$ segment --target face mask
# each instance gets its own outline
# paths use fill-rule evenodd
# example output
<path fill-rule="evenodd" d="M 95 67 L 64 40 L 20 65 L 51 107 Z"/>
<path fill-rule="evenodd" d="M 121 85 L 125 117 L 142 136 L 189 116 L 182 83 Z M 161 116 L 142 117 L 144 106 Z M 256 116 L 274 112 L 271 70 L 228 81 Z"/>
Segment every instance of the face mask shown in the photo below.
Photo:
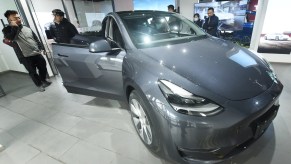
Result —
<path fill-rule="evenodd" d="M 198 18 L 194 18 L 194 21 L 198 21 Z"/>

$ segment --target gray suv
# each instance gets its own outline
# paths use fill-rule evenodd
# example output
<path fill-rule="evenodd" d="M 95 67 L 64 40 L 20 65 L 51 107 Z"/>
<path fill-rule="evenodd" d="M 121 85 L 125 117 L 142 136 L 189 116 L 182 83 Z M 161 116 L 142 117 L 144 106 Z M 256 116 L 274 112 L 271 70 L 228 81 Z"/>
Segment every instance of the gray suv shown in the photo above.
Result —
<path fill-rule="evenodd" d="M 239 152 L 259 138 L 265 131 L 276 116 L 279 108 L 279 96 L 282 92 L 283 86 L 276 76 L 271 66 L 262 58 L 243 48 L 239 47 L 232 43 L 221 39 L 209 36 L 191 22 L 178 14 L 158 11 L 127 11 L 125 12 L 109 13 L 105 18 L 102 24 L 102 30 L 99 37 L 92 37 L 74 42 L 79 44 L 53 44 L 53 50 L 55 63 L 62 77 L 64 86 L 68 92 L 128 101 L 133 123 L 138 134 L 146 147 L 173 162 L 183 163 L 202 162 L 215 162 L 224 160 Z"/>

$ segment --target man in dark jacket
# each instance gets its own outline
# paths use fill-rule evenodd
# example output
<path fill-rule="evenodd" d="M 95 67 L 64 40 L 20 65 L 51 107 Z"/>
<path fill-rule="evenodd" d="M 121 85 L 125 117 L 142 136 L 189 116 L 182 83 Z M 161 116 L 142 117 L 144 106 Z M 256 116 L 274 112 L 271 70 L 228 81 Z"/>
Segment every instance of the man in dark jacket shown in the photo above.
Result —
<path fill-rule="evenodd" d="M 9 25 L 5 27 L 2 31 L 4 35 L 4 43 L 5 43 L 13 47 L 20 62 L 27 70 L 30 76 L 37 87 L 39 87 L 40 91 L 45 91 L 44 87 L 50 86 L 51 82 L 46 81 L 47 70 L 46 66 L 46 62 L 42 55 L 41 56 L 41 51 L 44 49 L 35 33 L 29 28 L 25 26 L 23 26 L 19 15 L 17 11 L 11 10 L 7 10 L 4 15 L 8 19 Z M 38 69 L 38 73 L 37 70 L 35 70 Z"/>
<path fill-rule="evenodd" d="M 64 12 L 58 9 L 54 9 L 52 12 L 54 16 L 54 23 L 51 24 L 50 29 L 50 33 L 51 35 L 57 43 L 70 43 L 71 40 L 78 32 L 75 26 L 71 23 L 65 18 L 64 17 Z"/>
<path fill-rule="evenodd" d="M 209 34 L 216 37 L 218 36 L 218 29 L 219 19 L 214 13 L 214 8 L 210 7 L 208 10 L 207 15 L 208 13 L 208 18 L 205 19 L 205 22 L 203 26 L 203 29 Z"/>

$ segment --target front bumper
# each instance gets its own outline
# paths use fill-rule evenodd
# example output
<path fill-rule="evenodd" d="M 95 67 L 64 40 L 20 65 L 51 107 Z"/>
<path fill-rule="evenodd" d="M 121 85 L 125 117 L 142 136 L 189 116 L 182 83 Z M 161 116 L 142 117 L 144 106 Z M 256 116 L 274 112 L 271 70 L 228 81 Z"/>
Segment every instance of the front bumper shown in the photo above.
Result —
<path fill-rule="evenodd" d="M 177 150 L 180 156 L 186 161 L 191 161 L 195 162 L 200 161 L 221 161 L 230 157 L 244 150 L 259 138 L 266 130 L 272 122 L 275 117 L 276 117 L 279 107 L 280 106 L 273 105 L 268 111 L 261 116 L 259 117 L 246 127 L 245 128 L 244 126 L 245 130 L 240 129 L 241 132 L 237 128 L 237 133 L 241 133 L 244 131 L 252 135 L 247 135 L 237 136 L 237 143 L 230 146 L 225 145 L 224 147 L 220 147 L 209 149 L 189 149 L 185 148 L 177 147 Z M 249 130 L 246 129 L 251 129 L 251 133 Z"/>
<path fill-rule="evenodd" d="M 190 162 L 208 162 L 206 161 L 218 162 L 226 159 L 244 150 L 261 136 L 269 126 L 277 114 L 279 107 L 278 100 L 284 86 L 279 82 L 279 84 L 274 83 L 273 86 L 263 93 L 253 98 L 239 101 L 228 101 L 224 106 L 224 111 L 214 116 L 204 117 L 191 116 L 179 113 L 173 110 L 169 104 L 155 101 L 155 103 L 151 103 L 153 108 L 160 112 L 160 120 L 166 119 L 166 125 L 163 120 L 163 136 L 165 138 L 166 149 L 175 149 L 173 150 L 167 150 L 170 155 L 183 161 Z"/>

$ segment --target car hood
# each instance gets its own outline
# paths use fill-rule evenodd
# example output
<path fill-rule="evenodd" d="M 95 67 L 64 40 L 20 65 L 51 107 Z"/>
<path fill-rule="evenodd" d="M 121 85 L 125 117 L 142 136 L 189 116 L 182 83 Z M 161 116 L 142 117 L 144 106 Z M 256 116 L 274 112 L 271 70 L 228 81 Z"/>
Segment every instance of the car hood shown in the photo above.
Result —
<path fill-rule="evenodd" d="M 147 55 L 156 62 L 173 71 L 197 85 L 231 100 L 239 100 L 251 98 L 256 96 L 270 88 L 274 81 L 276 81 L 274 73 L 269 68 L 267 63 L 257 56 L 245 49 L 237 46 L 230 42 L 215 38 L 212 37 L 180 44 L 171 45 L 160 47 L 156 47 L 141 49 L 143 55 Z"/>

